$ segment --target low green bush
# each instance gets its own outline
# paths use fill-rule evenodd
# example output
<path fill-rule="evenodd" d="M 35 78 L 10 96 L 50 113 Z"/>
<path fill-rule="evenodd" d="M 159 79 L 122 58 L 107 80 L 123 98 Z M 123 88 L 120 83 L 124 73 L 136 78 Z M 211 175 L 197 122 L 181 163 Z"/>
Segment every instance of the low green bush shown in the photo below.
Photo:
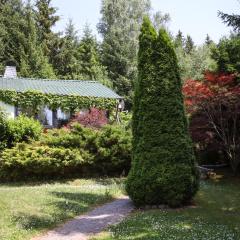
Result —
<path fill-rule="evenodd" d="M 84 150 L 86 152 L 91 155 L 94 160 L 94 163 L 91 170 L 91 174 L 92 173 L 103 175 L 115 175 L 124 174 L 128 173 L 130 167 L 131 157 L 131 143 L 132 139 L 131 132 L 118 125 L 107 125 L 100 130 L 93 129 L 84 127 L 79 124 L 74 124 L 70 129 L 50 130 L 42 139 L 42 143 L 52 147 L 61 147 L 75 149 L 75 148 Z"/>
<path fill-rule="evenodd" d="M 92 130 L 94 129 L 86 128 L 84 127 L 79 124 L 74 124 L 71 128 L 71 129 L 66 128 L 49 130 L 46 134 L 43 134 L 41 139 L 41 143 L 49 146 L 52 147 L 74 148 L 81 148 L 86 150 L 91 147 L 88 145 L 92 145 L 96 137 L 97 137 L 98 131 Z"/>
<path fill-rule="evenodd" d="M 120 126 L 114 126 L 108 125 L 103 128 L 97 138 L 95 139 L 96 143 L 96 148 L 97 152 L 95 154 L 95 166 L 98 170 L 100 172 L 107 175 L 123 174 L 124 175 L 129 172 L 131 160 L 131 143 L 132 139 L 130 131 L 126 131 Z"/>
<path fill-rule="evenodd" d="M 78 124 L 75 124 L 69 129 L 50 130 L 46 133 L 42 135 L 41 139 L 30 144 L 24 143 L 18 144 L 14 147 L 10 149 L 6 149 L 0 156 L 0 176 L 1 180 L 25 180 L 53 178 L 61 178 L 74 177 L 117 176 L 127 174 L 130 168 L 131 156 L 131 136 L 130 131 L 125 131 L 122 127 L 112 125 L 106 126 L 100 130 L 85 128 Z"/>
<path fill-rule="evenodd" d="M 14 180 L 39 179 L 45 179 L 57 177 L 58 178 L 71 175 L 71 176 L 80 172 L 83 174 L 84 167 L 82 166 L 91 164 L 91 157 L 85 152 L 80 150 L 74 149 L 69 149 L 53 147 L 33 145 L 28 144 L 24 143 L 21 143 L 10 149 L 6 149 L 1 155 L 0 168 L 0 179 L 9 181 Z"/>

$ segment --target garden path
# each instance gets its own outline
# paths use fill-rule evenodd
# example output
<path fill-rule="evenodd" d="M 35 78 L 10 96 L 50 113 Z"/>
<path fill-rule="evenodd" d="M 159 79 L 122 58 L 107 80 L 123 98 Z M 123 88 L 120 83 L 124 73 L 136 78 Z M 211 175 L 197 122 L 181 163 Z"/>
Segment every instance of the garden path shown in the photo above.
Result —
<path fill-rule="evenodd" d="M 33 240 L 86 240 L 95 234 L 99 233 L 103 230 L 110 225 L 118 223 L 126 217 L 134 208 L 134 207 L 131 201 L 128 197 L 123 197 L 113 201 L 97 208 L 84 215 L 79 216 L 58 228 L 48 232 L 46 235 L 39 237 L 31 239 Z"/>

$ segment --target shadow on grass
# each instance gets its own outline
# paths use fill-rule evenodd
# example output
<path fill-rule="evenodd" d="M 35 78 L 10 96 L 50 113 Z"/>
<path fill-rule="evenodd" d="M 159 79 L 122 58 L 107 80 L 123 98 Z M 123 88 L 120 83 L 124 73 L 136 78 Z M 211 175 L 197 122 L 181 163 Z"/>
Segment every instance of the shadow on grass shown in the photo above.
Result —
<path fill-rule="evenodd" d="M 94 183 L 106 186 L 112 184 L 122 184 L 124 183 L 126 178 L 114 178 L 105 177 L 101 178 L 69 178 L 63 179 L 65 178 L 60 179 L 56 179 L 36 180 L 18 181 L 14 182 L 15 181 L 9 182 L 4 182 L 0 183 L 0 187 L 20 187 L 24 186 L 25 187 L 39 186 L 49 184 L 49 185 L 54 184 L 68 184 L 72 182 L 77 182 L 77 181 L 81 182 L 83 180 L 88 181 L 86 180 L 93 181 L 93 183 Z"/>
<path fill-rule="evenodd" d="M 32 231 L 36 230 L 40 231 L 41 230 L 50 229 L 70 219 L 87 211 L 94 206 L 101 204 L 113 198 L 104 194 L 88 193 L 81 193 L 61 192 L 55 191 L 55 192 L 50 193 L 56 197 L 56 201 L 48 203 L 46 204 L 51 205 L 52 212 L 40 212 L 36 214 L 27 213 L 22 212 L 18 213 L 12 217 L 12 221 L 16 224 L 18 228 L 26 230 L 30 230 Z"/>

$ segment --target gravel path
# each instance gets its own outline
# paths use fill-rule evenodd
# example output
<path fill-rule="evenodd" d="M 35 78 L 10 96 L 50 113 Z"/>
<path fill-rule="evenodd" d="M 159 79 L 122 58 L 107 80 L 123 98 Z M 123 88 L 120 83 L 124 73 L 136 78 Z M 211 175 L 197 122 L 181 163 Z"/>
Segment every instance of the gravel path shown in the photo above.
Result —
<path fill-rule="evenodd" d="M 85 215 L 82 215 L 68 222 L 62 226 L 58 228 L 47 233 L 46 235 L 32 239 L 33 240 L 87 240 L 89 236 L 99 233 L 103 230 L 110 225 L 118 223 L 125 217 L 134 209 L 133 205 L 131 201 L 128 197 L 123 197 L 125 198 L 118 199 L 110 203 L 104 205 L 93 210 Z"/>

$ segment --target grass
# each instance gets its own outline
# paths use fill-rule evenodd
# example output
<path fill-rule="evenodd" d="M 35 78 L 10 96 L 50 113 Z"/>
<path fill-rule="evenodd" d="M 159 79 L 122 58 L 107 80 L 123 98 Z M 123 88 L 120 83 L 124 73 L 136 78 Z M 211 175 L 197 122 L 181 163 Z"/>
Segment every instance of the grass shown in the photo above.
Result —
<path fill-rule="evenodd" d="M 97 205 L 104 203 L 121 194 L 122 184 L 122 180 L 107 179 L 109 180 L 75 180 L 71 181 L 31 184 L 10 184 L 0 185 L 0 240 L 24 240 L 31 239 L 31 237 L 54 227 L 61 223 L 82 213 Z"/>
<path fill-rule="evenodd" d="M 203 181 L 199 192 L 195 199 L 195 207 L 171 210 L 159 210 L 137 211 L 123 222 L 116 226 L 110 228 L 109 232 L 103 233 L 93 239 L 104 240 L 159 240 L 161 239 L 172 240 L 239 240 L 240 238 L 240 179 L 225 177 L 226 178 Z"/>

